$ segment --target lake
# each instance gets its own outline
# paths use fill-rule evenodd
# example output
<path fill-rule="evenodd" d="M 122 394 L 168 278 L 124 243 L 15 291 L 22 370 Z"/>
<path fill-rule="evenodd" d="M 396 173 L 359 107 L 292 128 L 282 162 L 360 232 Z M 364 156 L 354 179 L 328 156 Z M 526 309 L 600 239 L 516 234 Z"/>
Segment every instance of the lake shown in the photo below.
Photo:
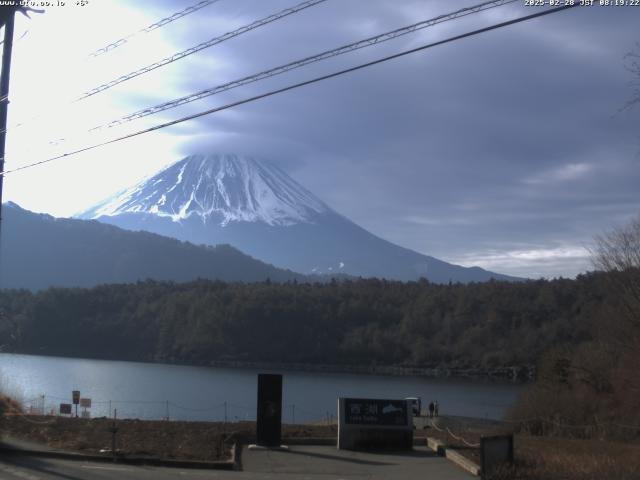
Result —
<path fill-rule="evenodd" d="M 0 354 L 0 389 L 23 403 L 26 410 L 32 409 L 57 412 L 60 403 L 71 403 L 72 390 L 80 390 L 82 398 L 92 398 L 91 417 L 107 416 L 116 408 L 118 418 L 160 419 L 167 417 L 177 420 L 256 420 L 257 373 L 283 373 L 283 423 L 296 423 L 320 421 L 336 415 L 337 397 L 393 398 L 422 397 L 423 409 L 430 400 L 438 400 L 441 414 L 501 419 L 524 387 L 520 384 L 470 379 L 437 379 L 413 376 L 393 376 L 305 372 L 277 372 L 262 370 L 184 366 L 10 354 Z"/>

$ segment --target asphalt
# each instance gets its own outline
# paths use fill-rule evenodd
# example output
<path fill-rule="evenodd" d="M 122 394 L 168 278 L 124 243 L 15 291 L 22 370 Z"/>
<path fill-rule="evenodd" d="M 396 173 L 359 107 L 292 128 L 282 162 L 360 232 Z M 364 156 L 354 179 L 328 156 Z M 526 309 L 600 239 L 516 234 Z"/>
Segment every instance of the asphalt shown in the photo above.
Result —
<path fill-rule="evenodd" d="M 476 478 L 444 457 L 440 457 L 426 447 L 416 446 L 412 452 L 384 453 L 371 453 L 337 450 L 335 446 L 325 445 L 292 445 L 286 450 L 250 450 L 245 446 L 239 455 L 241 471 L 186 468 L 176 464 L 173 469 L 161 466 L 137 465 L 97 461 L 93 458 L 53 449 L 43 445 L 4 436 L 0 445 L 0 480 L 48 480 L 55 479 L 78 480 L 90 479 L 105 480 L 128 479 L 139 480 L 159 480 L 183 478 L 233 480 L 302 479 L 316 480 L 333 479 L 379 479 L 398 480 L 424 478 L 439 480 L 466 480 Z"/>
<path fill-rule="evenodd" d="M 129 479 L 134 480 L 170 480 L 178 478 L 193 479 L 217 479 L 224 480 L 238 478 L 234 476 L 234 472 L 190 469 L 168 468 L 143 466 L 125 465 L 96 462 L 27 456 L 20 456 L 0 454 L 0 479 L 5 480 L 121 480 Z"/>
<path fill-rule="evenodd" d="M 476 478 L 445 458 L 440 457 L 425 447 L 415 447 L 412 452 L 400 453 L 369 453 L 340 450 L 329 446 L 291 446 L 288 451 L 264 450 L 250 450 L 244 447 L 241 458 L 244 478 L 255 479 L 311 479 L 315 480 L 334 479 L 378 479 L 399 480 L 425 478 L 436 480 L 464 480 Z"/>
<path fill-rule="evenodd" d="M 166 480 L 180 478 L 231 480 L 258 480 L 283 479 L 287 480 L 364 479 L 383 479 L 396 480 L 423 478 L 438 480 L 463 480 L 475 478 L 444 458 L 436 456 L 425 448 L 419 447 L 405 454 L 379 454 L 341 451 L 329 446 L 292 446 L 289 451 L 253 451 L 245 448 L 242 455 L 243 471 L 233 471 L 169 468 L 116 464 L 79 460 L 0 454 L 0 478 L 4 480 L 51 480 L 55 479 L 74 480 Z"/>

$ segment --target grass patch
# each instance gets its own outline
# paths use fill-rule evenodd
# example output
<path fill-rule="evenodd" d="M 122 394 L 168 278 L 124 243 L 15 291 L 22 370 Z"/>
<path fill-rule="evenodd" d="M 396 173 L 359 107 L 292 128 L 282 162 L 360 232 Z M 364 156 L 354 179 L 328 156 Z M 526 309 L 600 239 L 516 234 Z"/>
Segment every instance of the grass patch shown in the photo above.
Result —
<path fill-rule="evenodd" d="M 514 439 L 515 465 L 494 478 L 502 480 L 640 480 L 640 438 L 625 442 L 611 439 L 594 439 L 574 438 L 552 435 L 531 435 L 527 433 L 516 433 Z M 491 428 L 474 425 L 473 421 L 465 422 L 457 419 L 454 423 L 442 418 L 441 428 L 448 425 L 453 433 L 471 443 L 480 443 L 481 436 L 507 433 L 511 426 L 507 424 Z M 465 457 L 480 465 L 480 448 L 473 448 L 448 434 L 428 427 L 426 435 L 439 439 Z"/>
<path fill-rule="evenodd" d="M 155 421 L 125 419 L 117 421 L 117 450 L 124 456 L 149 456 L 154 458 L 215 461 L 229 458 L 230 448 L 234 441 L 246 443 L 255 442 L 256 422 L 221 423 L 217 422 Z M 14 438 L 46 445 L 52 448 L 94 454 L 111 448 L 112 436 L 110 429 L 113 423 L 111 419 L 103 418 L 88 419 L 46 416 L 9 415 L 4 417 L 3 432 Z M 336 430 L 335 426 L 284 425 L 282 431 L 283 437 L 336 437 Z"/>
<path fill-rule="evenodd" d="M 525 435 L 516 435 L 515 440 L 516 465 L 508 478 L 527 480 L 532 479 L 565 480 L 640 480 L 640 443 L 625 443 L 606 440 L 561 438 L 559 437 L 540 437 Z"/>

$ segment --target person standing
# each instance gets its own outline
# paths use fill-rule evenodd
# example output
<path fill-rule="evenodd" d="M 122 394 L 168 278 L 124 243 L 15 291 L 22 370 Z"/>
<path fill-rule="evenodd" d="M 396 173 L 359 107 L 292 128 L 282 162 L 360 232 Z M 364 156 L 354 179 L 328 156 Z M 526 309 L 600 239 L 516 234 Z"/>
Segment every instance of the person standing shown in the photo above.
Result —
<path fill-rule="evenodd" d="M 435 417 L 438 417 L 439 413 L 439 405 L 437 399 L 434 403 L 434 413 Z"/>
<path fill-rule="evenodd" d="M 429 404 L 428 408 L 429 410 L 429 417 L 432 418 L 434 417 L 434 414 L 435 406 L 433 401 L 432 400 Z"/>

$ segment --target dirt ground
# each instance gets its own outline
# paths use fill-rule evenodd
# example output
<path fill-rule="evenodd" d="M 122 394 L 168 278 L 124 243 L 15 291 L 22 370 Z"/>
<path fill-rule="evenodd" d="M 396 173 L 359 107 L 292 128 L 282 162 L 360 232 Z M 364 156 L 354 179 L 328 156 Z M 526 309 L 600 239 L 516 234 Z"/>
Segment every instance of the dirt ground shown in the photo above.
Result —
<path fill-rule="evenodd" d="M 255 422 L 222 423 L 204 422 L 124 420 L 117 420 L 116 449 L 121 455 L 132 456 L 145 456 L 168 459 L 199 460 L 213 461 L 229 459 L 231 445 L 237 440 L 247 443 L 255 440 Z M 111 454 L 113 420 L 104 418 L 88 419 L 61 417 L 11 415 L 3 417 L 0 423 L 0 432 L 15 438 L 48 445 L 53 448 L 93 454 Z M 282 437 L 310 437 L 319 438 L 336 437 L 337 431 L 336 426 L 283 425 Z"/>
<path fill-rule="evenodd" d="M 500 478 L 514 480 L 602 480 L 640 480 L 640 440 L 626 443 L 594 439 L 578 439 L 518 434 L 514 436 L 516 464 Z M 221 423 L 207 422 L 155 421 L 129 420 L 117 420 L 117 449 L 121 455 L 142 456 L 171 459 L 216 461 L 229 459 L 231 445 L 236 441 L 247 443 L 255 441 L 255 422 Z M 89 419 L 9 414 L 0 419 L 0 432 L 15 438 L 48 445 L 53 448 L 96 454 L 110 455 L 113 421 L 105 418 Z M 440 424 L 441 431 L 432 427 L 414 430 L 416 438 L 427 436 L 439 438 L 468 458 L 480 464 L 479 448 L 466 445 L 479 443 L 481 436 L 509 432 L 507 427 L 453 418 L 452 422 Z M 283 425 L 282 438 L 336 438 L 338 428 L 334 425 Z M 458 440 L 451 433 L 465 441 Z"/>
<path fill-rule="evenodd" d="M 515 466 L 505 471 L 496 479 L 526 480 L 640 480 L 640 437 L 634 442 L 623 442 L 601 439 L 584 439 L 544 436 L 534 436 L 526 434 L 514 434 L 514 448 Z M 448 425 L 450 432 L 444 428 L 447 424 L 440 425 L 441 431 L 431 427 L 424 430 L 427 436 L 438 438 L 467 458 L 480 465 L 480 448 L 472 445 L 479 445 L 481 436 L 510 433 L 510 426 L 506 424 L 501 426 L 499 424 L 482 426 L 481 422 L 457 420 Z"/>

